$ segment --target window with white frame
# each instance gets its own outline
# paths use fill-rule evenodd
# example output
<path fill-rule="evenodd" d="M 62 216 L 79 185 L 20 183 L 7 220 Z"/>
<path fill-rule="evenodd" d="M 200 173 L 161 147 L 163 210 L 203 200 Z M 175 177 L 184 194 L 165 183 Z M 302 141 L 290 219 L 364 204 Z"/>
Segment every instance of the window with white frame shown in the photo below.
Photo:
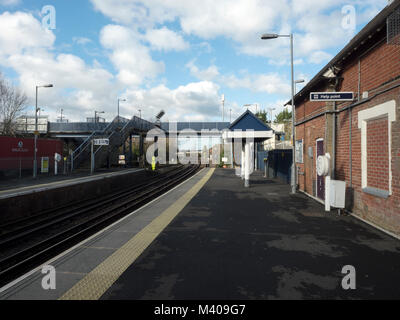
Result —
<path fill-rule="evenodd" d="M 392 141 L 391 134 L 391 123 L 396 120 L 396 102 L 393 100 L 359 112 L 358 115 L 358 126 L 361 131 L 361 174 L 362 190 L 367 193 L 386 198 L 392 194 L 392 181 L 391 148 Z"/>

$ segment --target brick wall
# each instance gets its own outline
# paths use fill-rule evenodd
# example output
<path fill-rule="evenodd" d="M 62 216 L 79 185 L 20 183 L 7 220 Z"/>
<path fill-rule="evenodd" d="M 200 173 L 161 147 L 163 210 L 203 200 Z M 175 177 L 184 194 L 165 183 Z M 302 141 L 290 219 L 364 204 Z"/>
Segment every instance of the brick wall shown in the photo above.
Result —
<path fill-rule="evenodd" d="M 316 196 L 315 192 L 316 170 L 316 140 L 322 138 L 324 139 L 325 133 L 325 121 L 324 116 L 320 116 L 310 121 L 308 121 L 296 127 L 296 139 L 298 140 L 303 139 L 303 148 L 304 152 L 303 157 L 303 164 L 297 163 L 298 172 L 300 173 L 298 176 L 298 182 L 301 190 L 305 191 L 311 195 Z M 308 150 L 311 146 L 313 155 L 311 158 L 309 155 Z"/>
<path fill-rule="evenodd" d="M 354 213 L 390 231 L 400 234 L 400 122 L 400 88 L 396 88 L 384 94 L 380 95 L 368 102 L 352 109 L 352 184 L 348 196 L 352 192 L 354 200 L 350 208 Z M 361 181 L 362 177 L 361 170 L 361 131 L 358 127 L 358 112 L 381 104 L 392 100 L 396 100 L 396 121 L 391 123 L 391 132 L 392 144 L 391 148 L 392 184 L 392 194 L 386 199 L 365 193 L 362 189 Z M 387 190 L 387 184 L 389 180 L 387 177 L 388 170 L 384 169 L 389 163 L 389 151 L 387 147 L 387 116 L 386 119 L 386 124 L 383 118 L 381 121 L 375 120 L 367 124 L 367 146 L 372 142 L 372 147 L 367 148 L 367 159 L 372 156 L 377 150 L 382 154 L 375 165 L 368 163 L 368 186 L 375 187 L 380 189 Z M 350 173 L 348 169 L 349 157 L 349 151 L 347 155 L 337 159 L 337 166 L 345 166 L 348 170 L 344 170 L 338 179 L 346 181 L 349 188 L 350 186 Z M 338 124 L 338 140 L 341 139 L 341 145 L 345 150 L 349 150 L 349 135 L 345 130 L 341 130 L 339 122 Z M 370 175 L 374 170 L 379 177 L 375 182 Z M 381 127 L 379 131 L 368 131 L 378 125 Z M 348 120 L 343 123 L 344 127 L 348 127 Z M 348 112 L 346 112 L 338 118 L 344 118 Z"/>
<path fill-rule="evenodd" d="M 348 209 L 360 216 L 390 231 L 400 234 L 400 87 L 392 88 L 400 83 L 400 46 L 387 45 L 386 41 L 377 39 L 375 47 L 363 49 L 360 54 L 345 62 L 343 72 L 339 75 L 343 78 L 338 91 L 351 91 L 357 93 L 360 79 L 361 93 L 368 90 L 369 98 L 366 102 L 350 109 L 342 110 L 352 102 L 338 103 L 335 108 L 342 111 L 337 114 L 336 121 L 336 151 L 335 171 L 336 179 L 346 181 L 347 188 L 346 199 Z M 396 121 L 391 123 L 391 132 L 392 148 L 388 150 L 388 118 L 369 121 L 367 127 L 368 186 L 388 191 L 389 177 L 389 152 L 391 153 L 392 179 L 392 193 L 387 199 L 366 193 L 362 189 L 361 142 L 361 131 L 358 127 L 358 112 L 392 100 L 396 100 Z M 318 138 L 325 138 L 326 130 L 325 114 L 296 126 L 296 139 L 303 139 L 304 149 L 304 164 L 296 164 L 299 170 L 298 179 L 299 188 L 311 195 L 315 196 L 316 164 L 316 149 L 315 145 Z M 296 106 L 296 122 L 308 119 L 326 110 L 325 103 L 311 102 L 307 99 Z M 308 146 L 313 147 L 313 158 L 308 157 Z M 326 88 L 312 88 L 312 91 L 326 91 Z M 351 129 L 351 158 L 350 155 L 350 127 Z M 359 65 L 362 69 L 359 76 Z M 350 167 L 350 157 L 352 161 Z"/>
<path fill-rule="evenodd" d="M 367 122 L 367 176 L 368 186 L 383 190 L 389 191 L 389 160 L 388 125 L 388 118 L 386 115 L 385 117 Z"/>

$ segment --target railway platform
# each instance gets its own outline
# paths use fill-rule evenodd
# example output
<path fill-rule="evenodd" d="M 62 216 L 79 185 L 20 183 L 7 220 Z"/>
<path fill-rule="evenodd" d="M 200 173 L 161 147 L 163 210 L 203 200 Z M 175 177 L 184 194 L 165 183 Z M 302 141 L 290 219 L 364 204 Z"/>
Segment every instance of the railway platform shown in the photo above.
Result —
<path fill-rule="evenodd" d="M 86 172 L 88 171 L 72 174 L 74 175 L 63 175 L 61 174 L 56 176 L 52 175 L 47 177 L 41 177 L 37 179 L 30 178 L 18 179 L 7 181 L 7 180 L 0 182 L 0 199 L 2 199 L 24 195 L 36 192 L 45 191 L 65 186 L 69 186 L 91 181 L 99 180 L 105 178 L 119 176 L 143 170 L 138 168 L 133 168 L 129 169 L 123 169 L 102 171 L 98 171 L 91 175 Z"/>
<path fill-rule="evenodd" d="M 100 232 L 48 262 L 56 271 L 56 289 L 44 290 L 41 285 L 45 275 L 38 268 L 0 289 L 0 299 L 224 299 L 323 299 L 398 298 L 400 294 L 400 241 L 350 216 L 339 216 L 335 213 L 325 213 L 322 205 L 302 194 L 290 195 L 290 186 L 271 179 L 266 179 L 256 173 L 251 176 L 250 188 L 245 188 L 240 178 L 236 177 L 233 170 L 205 168 L 173 189 Z M 344 266 L 353 266 L 356 272 L 356 289 L 345 290 L 342 286 Z"/>

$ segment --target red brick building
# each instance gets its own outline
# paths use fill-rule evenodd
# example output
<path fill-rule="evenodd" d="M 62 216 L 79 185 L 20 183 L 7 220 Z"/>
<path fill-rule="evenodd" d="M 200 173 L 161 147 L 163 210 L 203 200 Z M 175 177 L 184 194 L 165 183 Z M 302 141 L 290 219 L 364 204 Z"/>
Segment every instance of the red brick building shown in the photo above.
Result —
<path fill-rule="evenodd" d="M 296 160 L 297 174 L 297 182 L 300 190 L 324 202 L 324 179 L 316 174 L 316 162 L 318 155 L 328 153 L 331 157 L 331 178 L 346 181 L 346 207 L 348 211 L 393 233 L 400 234 L 400 32 L 400 0 L 395 0 L 383 10 L 351 40 L 345 48 L 338 54 L 295 96 L 296 124 L 296 140 L 302 148 L 302 155 Z M 310 102 L 310 92 L 354 92 L 355 100 L 348 102 Z"/>

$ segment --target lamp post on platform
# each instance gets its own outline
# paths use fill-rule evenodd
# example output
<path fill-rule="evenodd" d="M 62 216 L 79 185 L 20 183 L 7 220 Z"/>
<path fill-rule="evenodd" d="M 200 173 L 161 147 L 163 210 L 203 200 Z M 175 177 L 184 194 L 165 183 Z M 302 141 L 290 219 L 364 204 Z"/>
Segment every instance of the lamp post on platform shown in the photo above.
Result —
<path fill-rule="evenodd" d="M 119 112 L 120 106 L 120 102 L 126 102 L 127 100 L 123 98 L 124 99 L 118 98 L 118 105 L 117 112 L 118 120 L 118 124 L 120 123 Z"/>
<path fill-rule="evenodd" d="M 292 116 L 292 159 L 291 180 L 291 192 L 292 194 L 296 193 L 296 184 L 295 179 L 296 175 L 295 142 L 295 110 L 294 99 L 295 91 L 294 70 L 293 47 L 293 33 L 288 35 L 270 34 L 263 34 L 261 37 L 262 40 L 268 40 L 277 38 L 282 37 L 290 38 L 290 43 L 291 65 L 291 94 Z"/>
<path fill-rule="evenodd" d="M 46 84 L 48 85 L 36 86 L 36 95 L 35 114 L 35 123 L 34 142 L 34 153 L 33 172 L 33 178 L 36 178 L 37 176 L 37 138 L 39 134 L 38 127 L 38 89 L 41 88 L 52 88 L 53 86 L 53 84 Z"/>

